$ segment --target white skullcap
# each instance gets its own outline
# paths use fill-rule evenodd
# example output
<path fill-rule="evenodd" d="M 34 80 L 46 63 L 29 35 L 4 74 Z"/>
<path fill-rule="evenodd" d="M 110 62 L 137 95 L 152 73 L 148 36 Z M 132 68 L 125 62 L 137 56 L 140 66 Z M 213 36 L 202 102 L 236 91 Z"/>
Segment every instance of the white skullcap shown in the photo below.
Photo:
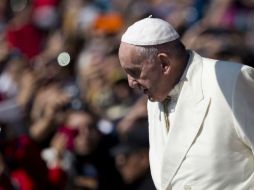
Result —
<path fill-rule="evenodd" d="M 123 42 L 134 45 L 146 46 L 147 45 L 157 45 L 172 41 L 180 37 L 179 36 L 179 35 L 173 27 L 167 22 L 161 19 L 148 17 L 149 18 L 146 18 L 136 22 L 128 28 L 121 38 L 121 42 Z"/>

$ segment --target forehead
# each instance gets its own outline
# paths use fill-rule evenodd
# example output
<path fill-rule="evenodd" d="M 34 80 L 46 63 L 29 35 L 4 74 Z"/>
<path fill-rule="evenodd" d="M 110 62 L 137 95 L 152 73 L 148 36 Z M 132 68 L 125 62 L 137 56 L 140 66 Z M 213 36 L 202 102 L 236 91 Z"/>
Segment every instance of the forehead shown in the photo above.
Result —
<path fill-rule="evenodd" d="M 83 112 L 71 112 L 73 113 L 69 113 L 66 123 L 69 125 L 71 125 L 75 126 L 87 124 L 92 123 L 93 119 L 92 116 L 87 113 Z"/>
<path fill-rule="evenodd" d="M 126 43 L 122 42 L 119 49 L 119 57 L 121 64 L 132 64 L 138 66 L 142 62 L 144 58 L 139 50 L 138 46 L 131 45 Z"/>

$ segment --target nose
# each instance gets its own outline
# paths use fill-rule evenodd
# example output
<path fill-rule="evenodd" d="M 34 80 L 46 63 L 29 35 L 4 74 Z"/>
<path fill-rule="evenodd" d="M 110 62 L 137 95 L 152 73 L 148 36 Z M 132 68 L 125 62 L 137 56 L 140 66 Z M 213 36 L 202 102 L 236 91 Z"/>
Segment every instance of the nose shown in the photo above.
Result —
<path fill-rule="evenodd" d="M 132 77 L 128 75 L 128 82 L 130 87 L 133 88 L 137 88 L 138 86 L 138 81 Z"/>

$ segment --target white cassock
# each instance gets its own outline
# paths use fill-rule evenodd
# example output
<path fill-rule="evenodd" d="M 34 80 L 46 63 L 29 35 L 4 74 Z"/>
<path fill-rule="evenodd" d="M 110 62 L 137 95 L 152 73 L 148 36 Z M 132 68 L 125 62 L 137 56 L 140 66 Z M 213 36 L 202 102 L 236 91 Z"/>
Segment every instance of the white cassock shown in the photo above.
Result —
<path fill-rule="evenodd" d="M 173 91 L 173 101 L 169 107 L 170 114 L 170 128 L 168 134 L 165 129 L 165 120 L 161 103 L 148 101 L 149 130 L 150 150 L 150 163 L 153 180 L 158 190 L 224 190 L 247 190 L 254 189 L 254 158 L 253 154 L 254 150 L 254 69 L 237 63 L 214 60 L 201 57 L 196 52 L 191 52 L 191 57 L 187 68 L 179 83 Z"/>

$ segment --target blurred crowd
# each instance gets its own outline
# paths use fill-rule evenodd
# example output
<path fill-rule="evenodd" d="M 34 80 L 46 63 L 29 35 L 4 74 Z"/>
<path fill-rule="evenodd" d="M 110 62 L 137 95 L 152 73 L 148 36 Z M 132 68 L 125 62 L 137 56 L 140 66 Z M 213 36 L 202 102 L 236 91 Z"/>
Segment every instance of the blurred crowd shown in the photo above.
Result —
<path fill-rule="evenodd" d="M 192 49 L 204 56 L 217 59 L 237 61 L 247 65 L 254 66 L 254 0 L 95 0 L 0 0 L 0 190 L 69 190 L 154 190 L 149 168 L 149 149 L 146 104 L 147 99 L 140 92 L 129 88 L 127 79 L 119 64 L 118 51 L 121 35 L 129 25 L 140 19 L 151 15 L 168 21 L 176 28 L 187 48 Z M 71 58 L 69 64 L 63 66 L 56 60 L 60 52 L 67 52 Z"/>

